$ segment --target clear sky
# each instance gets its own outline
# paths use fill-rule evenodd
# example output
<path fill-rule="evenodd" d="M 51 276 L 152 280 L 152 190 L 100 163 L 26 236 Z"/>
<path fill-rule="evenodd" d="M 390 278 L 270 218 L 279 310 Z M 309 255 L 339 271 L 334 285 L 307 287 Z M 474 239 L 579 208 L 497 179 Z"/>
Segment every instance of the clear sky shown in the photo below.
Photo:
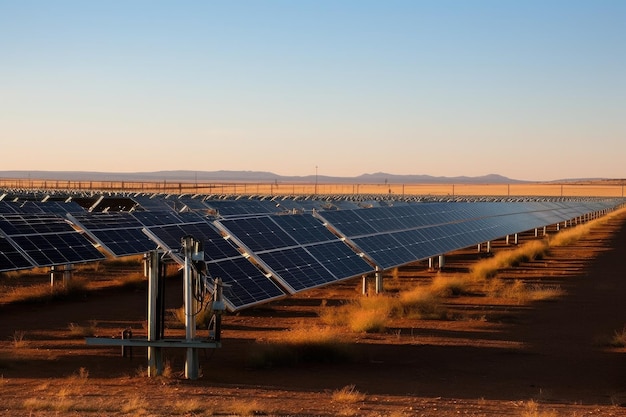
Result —
<path fill-rule="evenodd" d="M 376 172 L 443 176 L 499 174 L 515 179 L 536 180 L 589 177 L 626 178 L 626 1 L 476 0 L 229 0 L 217 1 L 93 0 L 0 0 L 0 170 L 73 170 L 129 172 L 188 169 L 269 171 L 281 175 L 315 175 L 353 176 Z"/>

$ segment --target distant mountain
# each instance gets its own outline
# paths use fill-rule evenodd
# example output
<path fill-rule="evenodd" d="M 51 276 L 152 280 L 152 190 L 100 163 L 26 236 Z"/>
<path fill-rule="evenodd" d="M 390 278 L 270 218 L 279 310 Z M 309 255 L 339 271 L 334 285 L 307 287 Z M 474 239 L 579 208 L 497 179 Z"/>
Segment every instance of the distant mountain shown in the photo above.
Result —
<path fill-rule="evenodd" d="M 399 184 L 440 183 L 455 184 L 467 183 L 486 184 L 509 183 L 525 183 L 530 181 L 516 180 L 495 174 L 473 177 L 464 176 L 450 177 L 422 175 L 399 175 L 380 172 L 360 175 L 355 177 L 340 177 L 316 175 L 302 176 L 282 176 L 271 172 L 255 171 L 230 171 L 226 170 L 214 171 L 203 171 L 175 170 L 169 171 L 122 173 L 80 171 L 0 171 L 0 179 L 27 179 L 85 181 L 137 181 L 198 182 L 299 182 L 342 183 L 373 184 L 392 183 Z"/>

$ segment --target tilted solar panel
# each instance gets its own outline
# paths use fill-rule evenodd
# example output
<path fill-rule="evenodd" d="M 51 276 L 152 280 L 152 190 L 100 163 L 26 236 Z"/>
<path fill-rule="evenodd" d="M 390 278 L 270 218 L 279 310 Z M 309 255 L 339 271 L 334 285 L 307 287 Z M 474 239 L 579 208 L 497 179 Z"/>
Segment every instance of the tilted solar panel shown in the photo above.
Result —
<path fill-rule="evenodd" d="M 35 265 L 28 260 L 21 252 L 18 248 L 13 245 L 8 239 L 0 235 L 0 272 L 12 271 L 16 270 L 33 268 Z"/>
<path fill-rule="evenodd" d="M 114 256 L 118 257 L 143 254 L 155 249 L 156 245 L 142 232 L 144 225 L 130 213 L 124 212 L 99 212 L 97 213 L 69 214 L 68 218 L 108 252 Z"/>
<path fill-rule="evenodd" d="M 152 227 L 144 229 L 144 233 L 162 248 L 170 252 L 173 259 L 184 265 L 184 259 L 182 253 L 182 239 L 186 236 L 191 236 L 202 242 L 204 257 L 210 275 L 215 278 L 220 277 L 225 285 L 223 295 L 229 310 L 234 311 L 257 304 L 270 301 L 285 296 L 285 292 L 263 274 L 263 272 L 243 256 L 236 247 L 232 246 L 213 226 L 206 222 Z"/>
<path fill-rule="evenodd" d="M 104 259 L 103 255 L 95 248 L 91 242 L 79 233 L 63 218 L 52 214 L 9 214 L 0 216 L 0 230 L 19 248 L 21 253 L 25 254 L 32 262 L 36 266 L 42 267 L 86 262 Z"/>
<path fill-rule="evenodd" d="M 161 246 L 177 253 L 182 251 L 182 238 L 186 236 L 193 236 L 194 238 L 203 242 L 203 250 L 207 261 L 240 257 L 241 253 L 222 236 L 217 229 L 208 223 L 204 222 L 194 223 L 147 228 L 145 231 L 151 238 Z"/>

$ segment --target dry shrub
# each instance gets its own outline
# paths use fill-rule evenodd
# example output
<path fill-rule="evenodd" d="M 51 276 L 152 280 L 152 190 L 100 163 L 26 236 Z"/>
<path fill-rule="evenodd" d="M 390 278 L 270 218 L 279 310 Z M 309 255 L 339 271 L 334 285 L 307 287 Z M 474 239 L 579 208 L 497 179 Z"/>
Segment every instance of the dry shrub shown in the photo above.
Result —
<path fill-rule="evenodd" d="M 58 397 L 42 398 L 29 398 L 23 401 L 23 407 L 32 413 L 34 411 L 45 411 L 66 412 L 73 410 L 75 405 L 74 402 L 67 398 L 62 398 Z"/>
<path fill-rule="evenodd" d="M 82 326 L 75 323 L 71 323 L 67 326 L 72 336 L 83 337 L 93 337 L 97 332 L 97 321 L 93 320 L 87 325 Z"/>
<path fill-rule="evenodd" d="M 523 417 L 558 417 L 558 413 L 553 410 L 540 410 L 539 405 L 536 401 L 530 400 L 524 404 L 520 416 Z"/>
<path fill-rule="evenodd" d="M 241 399 L 239 400 L 233 400 L 226 406 L 228 415 L 245 416 L 251 416 L 265 414 L 265 413 L 261 411 L 258 402 L 255 400 L 250 401 L 249 399 Z"/>
<path fill-rule="evenodd" d="M 507 268 L 513 266 L 517 266 L 521 263 L 543 258 L 547 251 L 547 245 L 545 241 L 531 241 L 512 250 L 502 251 L 497 253 L 492 257 L 481 261 L 472 266 L 470 272 L 473 279 L 479 282 L 495 277 L 500 269 Z"/>
<path fill-rule="evenodd" d="M 433 293 L 430 287 L 424 286 L 418 286 L 411 290 L 401 293 L 399 297 L 399 305 L 397 311 L 398 316 L 417 319 L 443 319 L 447 318 L 447 312 L 445 308 L 441 306 L 439 297 Z"/>
<path fill-rule="evenodd" d="M 462 295 L 468 293 L 471 282 L 469 278 L 456 274 L 454 275 L 438 274 L 433 280 L 430 286 L 430 291 L 438 297 L 448 297 Z"/>
<path fill-rule="evenodd" d="M 149 403 L 145 399 L 138 397 L 133 397 L 123 402 L 120 407 L 120 411 L 125 414 L 131 414 L 136 416 L 139 415 L 143 415 L 147 414 L 147 411 Z"/>
<path fill-rule="evenodd" d="M 47 284 L 16 287 L 4 294 L 3 301 L 7 303 L 32 303 L 46 301 L 61 300 L 65 300 L 83 297 L 85 294 L 87 286 L 87 279 L 74 277 L 65 285 L 56 285 L 53 287 Z"/>
<path fill-rule="evenodd" d="M 396 307 L 396 302 L 393 298 L 382 295 L 377 295 L 372 297 L 360 297 L 344 305 L 337 307 L 327 307 L 323 304 L 319 314 L 322 322 L 330 326 L 347 327 L 352 331 L 357 332 L 366 332 L 371 333 L 384 331 L 389 318 L 392 312 Z"/>
<path fill-rule="evenodd" d="M 569 245 L 574 243 L 589 233 L 593 226 L 597 225 L 596 221 L 585 224 L 559 231 L 559 233 L 550 236 L 548 241 L 550 246 L 555 247 L 564 246 Z"/>
<path fill-rule="evenodd" d="M 382 332 L 386 329 L 386 325 L 391 314 L 394 309 L 395 300 L 389 297 L 381 295 L 370 297 L 360 297 L 352 306 L 349 310 L 348 325 L 351 330 L 355 332 L 364 332 L 371 333 Z"/>
<path fill-rule="evenodd" d="M 352 360 L 352 356 L 348 345 L 344 340 L 341 330 L 333 327 L 303 327 L 283 332 L 278 338 L 266 341 L 258 341 L 254 346 L 249 359 L 249 365 L 258 368 L 268 368 L 284 366 L 294 366 L 300 363 L 338 363 Z"/>
<path fill-rule="evenodd" d="M 208 328 L 212 315 L 213 311 L 207 306 L 209 305 L 208 300 L 204 302 L 202 308 L 198 307 L 200 310 L 195 313 L 196 328 L 203 329 Z M 176 323 L 184 327 L 186 321 L 185 312 L 185 308 L 186 307 L 182 306 L 176 309 L 169 310 L 173 317 Z"/>
<path fill-rule="evenodd" d="M 358 402 L 365 401 L 366 395 L 360 392 L 356 389 L 355 385 L 347 385 L 340 389 L 333 392 L 332 396 L 332 400 L 336 402 L 347 403 L 353 404 Z"/>
<path fill-rule="evenodd" d="M 533 301 L 542 301 L 554 299 L 560 296 L 564 293 L 560 287 L 556 286 L 543 286 L 539 284 L 526 284 L 521 280 L 517 280 L 510 282 L 500 279 L 494 279 L 485 285 L 487 294 L 493 297 L 497 297 L 509 300 L 512 300 L 518 304 L 522 304 Z"/>
<path fill-rule="evenodd" d="M 183 400 L 179 400 L 175 402 L 173 407 L 176 414 L 189 415 L 207 414 L 207 406 L 206 402 L 194 398 L 190 399 L 188 398 Z"/>
<path fill-rule="evenodd" d="M 25 331 L 17 330 L 13 332 L 12 339 L 12 343 L 13 347 L 17 349 L 26 347 L 28 343 L 26 339 L 25 340 L 26 333 Z"/>
<path fill-rule="evenodd" d="M 618 331 L 615 331 L 613 337 L 609 340 L 608 345 L 612 347 L 625 347 L 626 345 L 626 327 L 625 327 Z"/>

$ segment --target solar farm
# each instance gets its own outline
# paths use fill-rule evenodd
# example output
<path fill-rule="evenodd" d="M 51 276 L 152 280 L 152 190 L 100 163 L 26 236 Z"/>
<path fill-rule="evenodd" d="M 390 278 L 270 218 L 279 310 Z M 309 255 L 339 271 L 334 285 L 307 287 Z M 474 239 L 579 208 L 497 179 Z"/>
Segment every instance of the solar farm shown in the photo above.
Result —
<path fill-rule="evenodd" d="M 145 332 L 135 328 L 135 335 L 128 339 L 121 334 L 105 337 L 87 337 L 87 347 L 111 357 L 111 345 L 133 350 L 147 365 L 148 376 L 162 377 L 168 356 L 186 354 L 184 379 L 203 379 L 206 351 L 220 353 L 241 342 L 227 337 L 244 317 L 269 314 L 275 306 L 297 305 L 310 297 L 325 297 L 319 294 L 357 287 L 361 297 L 374 297 L 387 293 L 387 287 L 400 272 L 417 268 L 422 275 L 433 276 L 445 271 L 465 268 L 465 258 L 490 258 L 494 247 L 508 248 L 520 245 L 522 240 L 535 240 L 600 219 L 623 208 L 623 198 L 493 197 L 458 197 L 451 200 L 431 197 L 349 196 L 318 195 L 312 196 L 267 196 L 191 195 L 99 192 L 7 190 L 0 190 L 0 273 L 8 274 L 33 270 L 64 273 L 64 283 L 71 281 L 75 266 L 142 256 L 148 289 L 143 293 L 143 308 L 147 320 Z M 185 305 L 185 334 L 166 338 L 163 324 L 165 317 L 161 299 L 166 296 L 162 264 L 182 271 L 182 288 L 168 286 Z M 196 334 L 195 316 L 201 306 L 211 310 L 210 337 Z"/>

